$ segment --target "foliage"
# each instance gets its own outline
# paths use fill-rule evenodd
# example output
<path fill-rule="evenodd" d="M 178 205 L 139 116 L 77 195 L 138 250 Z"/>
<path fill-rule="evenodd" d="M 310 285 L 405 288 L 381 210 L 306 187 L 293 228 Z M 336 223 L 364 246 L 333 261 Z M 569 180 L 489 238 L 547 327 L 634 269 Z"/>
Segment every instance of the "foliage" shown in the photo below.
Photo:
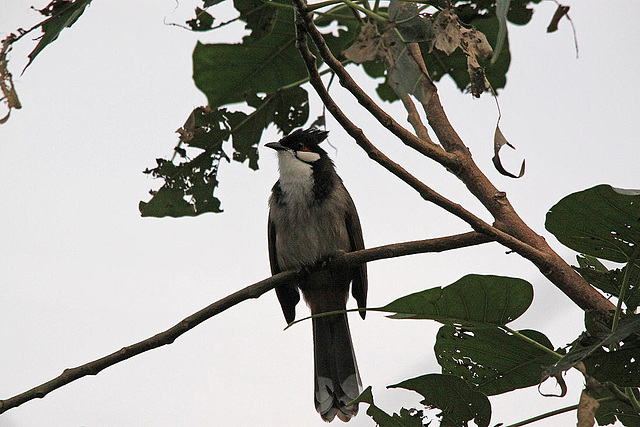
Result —
<path fill-rule="evenodd" d="M 586 376 L 585 395 L 601 404 L 590 417 L 603 424 L 619 421 L 626 425 L 640 425 L 640 315 L 634 314 L 640 302 L 640 192 L 600 185 L 565 197 L 548 211 L 546 227 L 561 243 L 579 252 L 577 272 L 588 282 L 619 301 L 611 323 L 587 311 L 584 332 L 565 348 L 556 350 L 544 333 L 528 329 L 517 331 L 507 325 L 526 311 L 534 298 L 531 284 L 518 278 L 470 274 L 445 287 L 435 287 L 400 298 L 376 310 L 389 313 L 392 319 L 427 319 L 442 323 L 433 348 L 442 373 L 428 373 L 388 387 L 414 390 L 423 396 L 423 406 L 438 409 L 441 426 L 467 426 L 469 421 L 487 427 L 491 420 L 490 396 L 534 386 L 551 377 L 562 383 L 561 372 L 576 367 Z M 155 167 L 144 172 L 165 182 L 148 202 L 139 202 L 142 216 L 193 216 L 208 212 L 221 212 L 221 201 L 213 195 L 218 185 L 218 167 L 222 160 L 247 163 L 250 169 L 258 169 L 258 147 L 263 131 L 272 124 L 285 134 L 309 121 L 308 93 L 302 86 L 308 82 L 307 69 L 299 58 L 292 5 L 283 0 L 234 0 L 234 6 L 249 32 L 239 44 L 197 44 L 193 53 L 194 82 L 207 96 L 208 106 L 195 108 L 179 132 L 179 140 L 171 159 L 157 159 Z M 506 22 L 523 25 L 530 21 L 536 0 L 437 0 L 414 3 L 392 0 L 385 4 L 323 2 L 313 8 L 315 25 L 324 28 L 335 23 L 339 30 L 323 32 L 327 44 L 339 61 L 358 63 L 371 78 L 380 79 L 377 91 L 382 99 L 392 102 L 401 94 L 411 94 L 421 101 L 426 95 L 419 84 L 422 74 L 409 64 L 406 43 L 418 43 L 432 81 L 449 74 L 459 88 L 479 97 L 485 90 L 504 88 L 510 59 Z M 6 38 L 2 48 L 2 81 L 12 83 L 6 67 L 6 54 L 13 42 L 39 26 L 44 34 L 29 57 L 29 63 L 82 15 L 91 0 L 55 0 L 40 12 L 48 18 L 28 31 Z M 422 409 L 404 409 L 390 416 L 375 405 L 370 387 L 357 400 L 369 404 L 367 413 L 381 426 L 423 426 L 426 416 Z M 208 31 L 220 27 L 208 10 L 224 0 L 205 0 L 186 24 L 194 31 Z M 11 85 L 3 84 L 4 97 L 18 100 Z M 620 269 L 609 269 L 599 259 L 627 264 Z"/>
<path fill-rule="evenodd" d="M 587 311 L 585 318 L 585 331 L 565 350 L 554 351 L 552 343 L 543 333 L 533 330 L 514 331 L 506 325 L 520 316 L 529 306 L 533 298 L 532 285 L 519 279 L 496 276 L 469 275 L 444 288 L 436 287 L 400 298 L 377 310 L 396 313 L 389 317 L 400 319 L 432 319 L 444 324 L 437 333 L 434 351 L 443 374 L 427 374 L 392 386 L 412 389 L 423 395 L 425 407 L 440 409 L 441 425 L 466 426 L 472 418 L 477 425 L 488 425 L 491 411 L 486 397 L 540 384 L 546 378 L 555 377 L 566 392 L 559 373 L 575 367 L 583 372 L 587 381 L 585 393 L 600 404 L 591 416 L 602 425 L 619 421 L 627 426 L 640 425 L 640 409 L 637 404 L 640 382 L 640 315 L 633 314 L 638 304 L 636 290 L 640 284 L 640 276 L 636 263 L 640 241 L 640 192 L 602 185 L 567 196 L 551 208 L 547 216 L 547 228 L 562 242 L 586 253 L 578 256 L 580 267 L 575 268 L 590 283 L 624 302 L 627 310 L 617 312 L 613 326 Z M 371 415 L 381 427 L 404 425 L 385 413 L 376 406 Z M 596 258 L 596 254 L 619 260 L 625 255 L 627 264 L 623 269 L 609 270 Z M 433 394 L 435 390 L 446 391 L 452 378 L 461 382 L 448 392 Z M 372 393 L 369 389 L 362 401 L 374 406 Z M 417 414 L 418 409 L 405 410 Z"/>
<path fill-rule="evenodd" d="M 263 131 L 272 123 L 284 134 L 308 122 L 307 93 L 300 87 L 308 82 L 306 70 L 295 46 L 292 6 L 287 1 L 235 0 L 234 5 L 250 33 L 238 44 L 197 44 L 193 54 L 194 82 L 207 96 L 209 109 L 225 119 L 205 124 L 205 128 L 224 128 L 226 137 L 211 139 L 208 146 L 196 146 L 181 138 L 178 146 L 180 154 L 191 148 L 205 151 L 192 160 L 181 155 L 175 171 L 169 164 L 177 159 L 158 161 L 158 167 L 144 171 L 164 180 L 164 184 L 148 203 L 140 202 L 142 216 L 165 216 L 196 215 L 207 212 L 220 212 L 220 202 L 212 193 L 218 184 L 217 165 L 222 158 L 243 162 L 249 159 L 249 168 L 258 169 L 257 146 Z M 448 10 L 444 1 L 427 2 L 420 8 L 408 3 L 391 2 L 389 6 L 362 16 L 350 4 L 329 5 L 314 17 L 317 27 L 324 28 L 333 23 L 339 24 L 337 32 L 323 31 L 325 40 L 336 57 L 346 62 L 346 53 L 368 24 L 376 37 L 396 27 L 405 41 L 419 41 L 433 80 L 437 81 L 446 75 L 451 76 L 461 90 L 472 90 L 472 79 L 467 61 L 470 52 L 462 46 L 446 54 L 434 47 L 434 33 L 430 29 L 441 10 Z M 460 1 L 452 3 L 452 9 L 459 17 L 461 30 L 475 27 L 486 35 L 489 42 L 496 45 L 501 24 L 497 16 L 495 1 Z M 484 75 L 495 90 L 505 87 L 510 58 L 507 38 L 494 61 L 478 57 L 482 86 L 473 93 L 484 92 Z M 372 78 L 385 77 L 376 91 L 386 101 L 395 101 L 397 96 L 391 88 L 393 74 L 375 57 L 360 64 Z M 522 26 L 531 20 L 532 6 L 540 0 L 511 2 L 506 11 L 506 20 Z M 196 9 L 196 17 L 186 23 L 196 31 L 215 29 L 214 17 L 206 10 L 220 2 L 204 2 L 201 8 Z M 230 104 L 239 103 L 254 110 L 247 121 L 232 122 L 228 117 L 240 111 L 229 112 Z M 233 153 L 230 157 L 223 153 L 223 147 L 231 138 Z M 401 81 L 414 85 L 404 68 L 401 73 Z M 195 176 L 203 170 L 208 171 L 206 180 Z M 255 101 L 259 96 L 262 102 Z"/>

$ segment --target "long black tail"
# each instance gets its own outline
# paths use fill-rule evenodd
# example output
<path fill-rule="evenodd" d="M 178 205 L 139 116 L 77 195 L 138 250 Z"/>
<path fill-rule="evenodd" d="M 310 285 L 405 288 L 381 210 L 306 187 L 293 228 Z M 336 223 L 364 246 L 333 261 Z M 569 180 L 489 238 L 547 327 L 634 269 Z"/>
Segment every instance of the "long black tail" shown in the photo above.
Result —
<path fill-rule="evenodd" d="M 331 422 L 337 414 L 340 420 L 347 422 L 358 413 L 358 404 L 347 405 L 348 403 L 357 398 L 361 391 L 361 382 L 357 366 L 349 329 L 346 313 L 323 317 L 313 318 L 315 382 L 315 406 L 324 421 Z"/>

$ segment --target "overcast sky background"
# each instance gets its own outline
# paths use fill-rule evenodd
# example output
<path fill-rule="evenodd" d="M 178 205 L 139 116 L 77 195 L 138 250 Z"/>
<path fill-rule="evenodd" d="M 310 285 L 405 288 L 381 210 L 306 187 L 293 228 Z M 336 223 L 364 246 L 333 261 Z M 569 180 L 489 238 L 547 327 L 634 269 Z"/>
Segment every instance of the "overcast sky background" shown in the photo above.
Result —
<path fill-rule="evenodd" d="M 167 24 L 191 18 L 197 1 L 95 0 L 76 24 L 45 49 L 21 77 L 27 55 L 35 45 L 28 36 L 15 45 L 9 62 L 23 109 L 13 112 L 8 123 L 0 126 L 0 196 L 4 207 L 0 212 L 0 398 L 7 398 L 54 378 L 66 368 L 83 364 L 163 331 L 208 304 L 269 275 L 266 235 L 267 199 L 277 176 L 276 155 L 260 145 L 260 171 L 235 163 L 221 165 L 219 195 L 225 213 L 178 219 L 141 218 L 136 205 L 161 184 L 141 173 L 159 157 L 170 156 L 178 129 L 195 106 L 206 104 L 205 96 L 191 83 L 191 54 L 197 40 L 212 42 L 239 38 L 242 28 L 236 24 L 217 34 L 198 35 Z M 518 149 L 504 154 L 509 169 L 515 171 L 525 157 L 528 171 L 520 181 L 500 176 L 491 165 L 493 135 L 497 114 L 494 101 L 486 95 L 479 101 L 459 92 L 447 77 L 437 87 L 451 121 L 486 174 L 509 198 L 526 222 L 545 237 L 570 264 L 576 257 L 544 230 L 545 212 L 565 195 L 605 182 L 621 188 L 640 188 L 638 131 L 639 114 L 638 74 L 640 5 L 631 1 L 572 1 L 570 14 L 576 27 L 581 57 L 576 61 L 571 26 L 563 20 L 557 33 L 544 33 L 556 6 L 550 1 L 537 6 L 531 25 L 509 28 L 512 57 L 506 89 L 500 92 L 503 133 Z M 274 293 L 256 300 L 245 302 L 197 327 L 168 346 L 148 352 L 29 402 L 0 416 L 0 426 L 324 426 L 313 406 L 311 327 L 309 321 L 287 330 Z M 508 275 L 529 280 L 535 287 L 534 305 L 512 327 L 536 329 L 546 334 L 557 348 L 571 342 L 582 331 L 582 313 L 528 262 L 495 244 L 440 254 L 428 254 L 370 263 L 369 306 L 381 306 L 398 297 L 434 286 L 446 286 L 468 273 Z M 470 227 L 430 204 L 369 159 L 329 117 L 330 145 L 325 146 L 358 206 L 367 247 L 469 231 Z M 412 392 L 384 387 L 426 373 L 440 372 L 432 351 L 438 324 L 427 321 L 398 321 L 371 312 L 366 321 L 350 316 L 357 359 L 365 386 L 372 385 L 376 403 L 388 412 L 418 404 L 420 397 Z M 438 191 L 490 220 L 457 179 L 404 147 L 366 116 L 335 83 L 332 91 L 376 145 Z M 566 398 L 542 398 L 535 387 L 493 398 L 493 423 L 509 424 L 543 412 L 577 403 L 583 381 L 577 373 L 568 373 L 569 392 Z M 40 19 L 24 0 L 4 0 L 0 9 L 0 37 Z M 574 425 L 574 412 L 535 424 L 539 426 Z M 374 425 L 363 404 L 351 427 Z M 405 115 L 398 104 L 383 106 L 401 120 Z M 263 136 L 264 143 L 279 138 L 273 128 Z M 317 98 L 312 98 L 312 118 L 321 111 Z M 298 317 L 307 312 L 301 304 Z"/>

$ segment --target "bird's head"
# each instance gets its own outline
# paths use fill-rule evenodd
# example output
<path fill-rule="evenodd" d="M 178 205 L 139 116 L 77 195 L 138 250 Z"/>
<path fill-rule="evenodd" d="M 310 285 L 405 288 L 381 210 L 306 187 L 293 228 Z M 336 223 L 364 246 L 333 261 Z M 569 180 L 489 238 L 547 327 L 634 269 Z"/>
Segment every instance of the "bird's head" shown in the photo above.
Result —
<path fill-rule="evenodd" d="M 327 138 L 328 132 L 313 128 L 303 130 L 299 129 L 282 138 L 280 141 L 264 144 L 268 147 L 278 151 L 279 157 L 286 156 L 291 156 L 302 162 L 310 165 L 324 157 L 327 157 L 327 153 L 318 145 Z"/>

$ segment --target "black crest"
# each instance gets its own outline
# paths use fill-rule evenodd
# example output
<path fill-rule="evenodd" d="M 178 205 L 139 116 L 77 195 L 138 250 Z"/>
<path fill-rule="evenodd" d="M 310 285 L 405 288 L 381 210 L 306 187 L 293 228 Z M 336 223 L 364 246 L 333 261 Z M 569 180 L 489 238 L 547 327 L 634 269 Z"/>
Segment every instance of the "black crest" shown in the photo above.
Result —
<path fill-rule="evenodd" d="M 296 150 L 303 146 L 308 148 L 314 151 L 322 150 L 318 145 L 328 137 L 328 131 L 324 131 L 316 128 L 310 128 L 308 129 L 299 129 L 282 138 L 279 142 L 284 146 Z"/>

